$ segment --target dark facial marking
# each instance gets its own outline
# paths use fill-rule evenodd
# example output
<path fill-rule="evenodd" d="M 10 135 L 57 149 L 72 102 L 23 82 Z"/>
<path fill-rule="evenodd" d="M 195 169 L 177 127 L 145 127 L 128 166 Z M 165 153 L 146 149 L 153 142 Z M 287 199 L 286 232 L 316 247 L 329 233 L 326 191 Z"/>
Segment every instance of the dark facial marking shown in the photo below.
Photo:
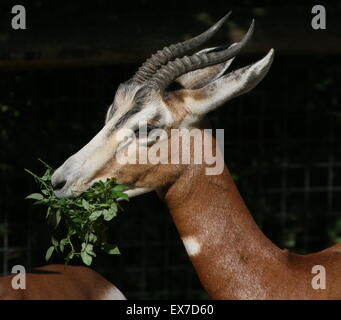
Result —
<path fill-rule="evenodd" d="M 141 87 L 135 94 L 134 98 L 133 99 L 133 107 L 123 115 L 119 118 L 115 125 L 112 129 L 113 130 L 117 129 L 123 126 L 126 121 L 133 115 L 137 113 L 142 110 L 143 105 L 145 105 L 147 100 L 148 94 L 149 92 L 146 87 Z M 121 90 L 126 94 L 130 94 L 131 90 L 130 86 L 132 86 L 132 84 L 128 82 L 127 83 L 120 86 L 122 87 L 118 89 Z M 110 117 L 112 117 L 117 108 L 115 104 L 110 111 Z"/>
<path fill-rule="evenodd" d="M 142 110 L 142 105 L 137 105 L 135 106 L 123 115 L 121 117 L 117 122 L 114 127 L 113 130 L 117 129 L 123 126 L 124 123 L 133 115 L 137 113 Z"/>

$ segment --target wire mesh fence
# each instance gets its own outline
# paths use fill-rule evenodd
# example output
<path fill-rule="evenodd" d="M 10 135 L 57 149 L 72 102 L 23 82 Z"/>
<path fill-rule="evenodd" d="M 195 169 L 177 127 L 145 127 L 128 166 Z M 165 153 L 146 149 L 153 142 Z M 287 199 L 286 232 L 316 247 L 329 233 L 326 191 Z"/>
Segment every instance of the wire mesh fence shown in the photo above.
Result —
<path fill-rule="evenodd" d="M 225 159 L 244 198 L 258 224 L 266 235 L 280 247 L 286 247 L 293 251 L 304 253 L 322 249 L 338 240 L 341 232 L 341 220 L 339 216 L 341 209 L 341 115 L 338 90 L 341 68 L 336 59 L 312 57 L 278 57 L 267 78 L 253 91 L 241 98 L 237 98 L 209 115 L 213 128 L 225 128 Z M 24 201 L 24 197 L 36 189 L 32 179 L 24 174 L 24 167 L 37 172 L 41 169 L 36 159 L 41 158 L 56 167 L 90 140 L 101 127 L 107 106 L 111 103 L 116 86 L 130 76 L 136 66 L 108 66 L 100 67 L 49 69 L 34 69 L 27 71 L 7 71 L 0 80 L 1 96 L 0 218 L 0 272 L 6 275 L 14 264 L 22 264 L 29 268 L 44 264 L 44 254 L 49 244 L 49 232 L 44 220 L 44 210 Z M 190 262 L 166 207 L 154 194 L 147 194 L 131 201 L 117 219 L 116 226 L 112 232 L 123 255 L 113 257 L 100 254 L 93 267 L 117 285 L 130 298 L 181 298 L 207 298 L 206 294 L 202 288 Z M 53 262 L 64 262 L 56 258 Z"/>

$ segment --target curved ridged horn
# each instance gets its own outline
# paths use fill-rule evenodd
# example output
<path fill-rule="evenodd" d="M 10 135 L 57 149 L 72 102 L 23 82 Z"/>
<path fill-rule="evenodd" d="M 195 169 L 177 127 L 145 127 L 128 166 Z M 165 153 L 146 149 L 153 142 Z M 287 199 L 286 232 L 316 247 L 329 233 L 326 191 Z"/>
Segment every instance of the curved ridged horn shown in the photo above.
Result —
<path fill-rule="evenodd" d="M 220 28 L 226 20 L 230 15 L 231 11 L 221 19 L 215 24 L 206 31 L 195 37 L 185 41 L 170 45 L 169 47 L 165 47 L 161 50 L 158 51 L 145 61 L 132 78 L 132 81 L 142 83 L 147 80 L 151 78 L 158 69 L 169 61 L 181 56 L 182 56 L 187 52 L 201 45 L 205 42 L 209 40 Z"/>
<path fill-rule="evenodd" d="M 253 33 L 254 29 L 254 21 L 253 19 L 248 31 L 242 40 L 238 43 L 224 50 L 208 53 L 193 54 L 192 56 L 186 56 L 182 58 L 178 58 L 173 61 L 168 62 L 168 63 L 160 68 L 152 77 L 149 81 L 148 85 L 153 87 L 162 91 L 167 88 L 168 85 L 178 77 L 188 72 L 227 61 L 237 55 L 245 46 L 249 41 Z"/>

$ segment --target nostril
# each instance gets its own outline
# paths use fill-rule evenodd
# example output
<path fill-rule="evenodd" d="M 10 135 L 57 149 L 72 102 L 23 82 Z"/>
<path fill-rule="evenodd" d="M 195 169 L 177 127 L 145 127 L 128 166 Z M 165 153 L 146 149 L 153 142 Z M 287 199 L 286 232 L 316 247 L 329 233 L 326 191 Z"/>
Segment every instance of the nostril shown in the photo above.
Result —
<path fill-rule="evenodd" d="M 52 186 L 54 190 L 58 190 L 62 189 L 65 185 L 67 181 L 65 180 L 63 180 L 56 183 L 53 183 Z"/>

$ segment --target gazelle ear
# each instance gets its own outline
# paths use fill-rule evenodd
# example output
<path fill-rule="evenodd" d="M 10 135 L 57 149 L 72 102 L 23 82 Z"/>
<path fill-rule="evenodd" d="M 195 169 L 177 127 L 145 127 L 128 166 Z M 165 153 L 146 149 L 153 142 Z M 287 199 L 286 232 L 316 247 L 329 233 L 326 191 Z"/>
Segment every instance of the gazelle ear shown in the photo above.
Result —
<path fill-rule="evenodd" d="M 190 72 L 187 73 L 179 77 L 174 81 L 179 84 L 184 88 L 187 89 L 196 89 L 201 88 L 211 82 L 215 80 L 225 73 L 228 68 L 231 64 L 234 58 L 225 62 L 212 66 Z M 200 51 L 196 54 L 218 51 L 227 48 L 225 47 L 215 47 L 213 48 L 208 48 Z M 230 45 L 232 46 L 236 44 Z"/>
<path fill-rule="evenodd" d="M 259 61 L 246 67 L 234 71 L 210 83 L 202 88 L 194 90 L 185 90 L 186 102 L 186 106 L 192 114 L 202 115 L 207 113 L 233 98 L 249 91 L 255 87 L 264 77 L 267 73 L 272 63 L 274 55 L 274 51 L 272 48 L 265 57 Z"/>

